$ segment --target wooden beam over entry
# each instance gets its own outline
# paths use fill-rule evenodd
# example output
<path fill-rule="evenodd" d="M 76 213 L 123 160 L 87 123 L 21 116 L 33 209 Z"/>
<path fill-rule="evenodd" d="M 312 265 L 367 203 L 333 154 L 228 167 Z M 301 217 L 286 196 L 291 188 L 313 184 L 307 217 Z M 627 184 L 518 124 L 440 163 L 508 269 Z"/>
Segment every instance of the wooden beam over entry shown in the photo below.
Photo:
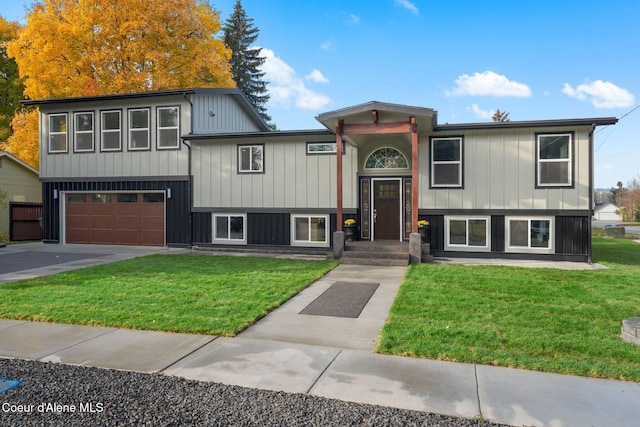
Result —
<path fill-rule="evenodd" d="M 343 135 L 372 135 L 395 134 L 407 133 L 411 132 L 410 122 L 393 122 L 391 123 L 368 123 L 362 124 L 358 123 L 354 124 L 343 124 Z"/>

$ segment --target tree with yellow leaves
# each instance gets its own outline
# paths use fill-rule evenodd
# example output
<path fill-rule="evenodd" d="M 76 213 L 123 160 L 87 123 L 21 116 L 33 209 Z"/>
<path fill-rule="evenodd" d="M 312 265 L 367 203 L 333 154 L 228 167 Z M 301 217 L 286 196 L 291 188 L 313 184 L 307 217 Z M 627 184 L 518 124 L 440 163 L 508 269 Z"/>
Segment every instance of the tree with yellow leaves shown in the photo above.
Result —
<path fill-rule="evenodd" d="M 20 107 L 19 102 L 22 98 L 24 88 L 22 81 L 19 77 L 18 68 L 16 62 L 6 54 L 6 44 L 17 36 L 20 28 L 16 22 L 8 22 L 0 16 L 0 142 L 5 142 L 12 132 L 10 124 L 13 116 Z"/>
<path fill-rule="evenodd" d="M 7 52 L 17 63 L 25 84 L 25 98 L 40 99 L 148 91 L 195 87 L 235 87 L 229 63 L 231 53 L 219 36 L 221 28 L 218 13 L 204 0 L 43 0 L 34 5 L 27 17 L 27 23 L 17 38 L 7 44 Z M 17 126 L 27 126 L 31 119 L 22 119 L 13 121 L 14 134 L 8 145 L 28 143 L 34 139 L 23 134 L 24 139 L 16 140 Z"/>

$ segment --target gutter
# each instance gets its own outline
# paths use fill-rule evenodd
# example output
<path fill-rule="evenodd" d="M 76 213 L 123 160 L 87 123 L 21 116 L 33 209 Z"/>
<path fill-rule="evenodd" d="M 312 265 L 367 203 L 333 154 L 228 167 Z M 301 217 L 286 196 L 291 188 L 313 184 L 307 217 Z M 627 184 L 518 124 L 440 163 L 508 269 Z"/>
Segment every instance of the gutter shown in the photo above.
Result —
<path fill-rule="evenodd" d="M 188 197 L 189 210 L 188 217 L 188 228 L 189 226 L 188 235 L 189 236 L 188 243 L 189 247 L 192 247 L 193 241 L 193 227 L 192 223 L 193 219 L 193 188 L 192 183 L 193 179 L 192 174 L 192 153 L 191 146 L 187 144 L 185 138 L 181 136 L 182 143 L 187 147 L 188 151 L 188 179 L 187 183 Z M 188 92 L 183 92 L 182 94 L 185 100 L 189 103 L 190 107 L 190 131 L 193 132 L 194 123 L 193 110 L 193 103 L 188 96 Z"/>

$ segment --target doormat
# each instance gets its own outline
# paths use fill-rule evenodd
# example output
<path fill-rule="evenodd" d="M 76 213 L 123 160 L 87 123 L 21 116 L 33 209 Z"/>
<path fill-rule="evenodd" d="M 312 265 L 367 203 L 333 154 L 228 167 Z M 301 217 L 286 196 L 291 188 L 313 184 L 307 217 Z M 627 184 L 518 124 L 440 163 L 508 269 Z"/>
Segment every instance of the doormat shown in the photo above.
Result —
<path fill-rule="evenodd" d="M 298 314 L 352 318 L 357 318 L 379 285 L 379 283 L 353 282 L 336 282 Z"/>
<path fill-rule="evenodd" d="M 18 386 L 21 382 L 14 380 L 8 380 L 1 378 L 0 379 L 0 393 L 3 393 L 14 387 Z"/>

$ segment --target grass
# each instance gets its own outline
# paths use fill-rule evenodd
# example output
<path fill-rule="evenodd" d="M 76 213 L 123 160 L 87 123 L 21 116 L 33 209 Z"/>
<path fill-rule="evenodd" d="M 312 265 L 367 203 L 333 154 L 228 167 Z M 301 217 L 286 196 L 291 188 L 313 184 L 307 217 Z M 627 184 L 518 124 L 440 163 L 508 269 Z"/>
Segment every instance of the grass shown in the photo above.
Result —
<path fill-rule="evenodd" d="M 612 379 L 640 381 L 640 348 L 619 339 L 622 319 L 640 316 L 640 244 L 628 240 L 595 238 L 593 243 L 594 261 L 607 266 L 608 270 L 567 271 L 552 269 L 533 269 L 499 266 L 420 265 L 410 268 L 392 308 L 377 347 L 379 352 L 417 357 L 491 365 Z"/>
<path fill-rule="evenodd" d="M 0 284 L 0 318 L 4 318 L 167 331 L 233 336 L 258 320 L 334 267 L 335 261 L 316 261 L 197 255 L 153 255 L 14 283 Z"/>

